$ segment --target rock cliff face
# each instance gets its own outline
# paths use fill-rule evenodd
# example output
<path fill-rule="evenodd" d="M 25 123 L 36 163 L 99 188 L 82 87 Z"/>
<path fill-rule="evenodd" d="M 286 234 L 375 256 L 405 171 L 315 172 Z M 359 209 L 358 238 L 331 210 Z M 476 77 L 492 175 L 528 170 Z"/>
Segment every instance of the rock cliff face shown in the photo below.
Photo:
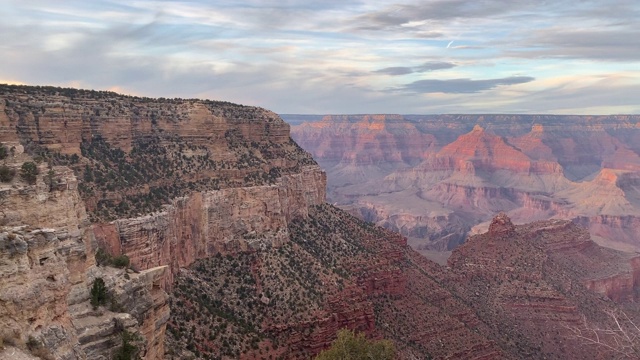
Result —
<path fill-rule="evenodd" d="M 76 359 L 97 358 L 115 353 L 120 347 L 119 332 L 125 330 L 143 335 L 140 347 L 146 359 L 163 359 L 162 341 L 168 318 L 167 294 L 159 287 L 165 276 L 166 268 L 153 269 L 137 274 L 124 274 L 124 270 L 112 270 L 96 266 L 95 257 L 96 242 L 77 188 L 78 182 L 69 168 L 55 166 L 51 173 L 56 180 L 56 187 L 51 187 L 45 183 L 45 176 L 40 175 L 32 185 L 15 178 L 10 184 L 0 184 L 2 224 L 0 229 L 0 325 L 2 336 L 19 345 L 26 342 L 31 347 L 41 347 L 51 356 L 62 359 Z M 89 305 L 90 289 L 95 278 L 104 278 L 108 289 L 119 308 L 111 311 L 101 307 L 95 310 Z M 16 143 L 13 157 L 4 161 L 5 166 L 14 167 L 30 159 Z M 39 172 L 46 174 L 46 166 L 42 164 Z M 115 326 L 117 321 L 122 328 Z"/>
<path fill-rule="evenodd" d="M 288 239 L 287 223 L 296 216 L 306 216 L 309 207 L 325 202 L 325 175 L 310 157 L 289 138 L 289 126 L 275 114 L 263 109 L 219 102 L 196 100 L 134 98 L 111 93 L 66 89 L 4 86 L 1 101 L 4 110 L 0 119 L 0 141 L 18 141 L 30 150 L 41 154 L 51 162 L 71 167 L 81 179 L 80 193 L 94 225 L 98 243 L 114 254 L 128 254 L 135 268 L 143 269 L 170 264 L 170 272 L 165 285 L 170 286 L 174 273 L 179 267 L 218 253 L 232 253 L 262 246 L 280 244 Z M 63 220 L 67 214 L 59 214 Z"/>
<path fill-rule="evenodd" d="M 624 310 L 633 321 L 637 321 L 640 311 L 636 304 L 638 288 L 637 275 L 638 256 L 600 247 L 591 241 L 587 232 L 569 221 L 553 220 L 517 226 L 503 212 L 493 220 L 488 233 L 473 237 L 453 252 L 447 267 L 439 266 L 411 250 L 400 236 L 363 223 L 331 206 L 323 205 L 312 209 L 308 218 L 295 219 L 290 226 L 291 241 L 278 248 L 271 248 L 237 257 L 217 257 L 198 261 L 178 274 L 172 302 L 178 305 L 169 327 L 172 348 L 185 350 L 172 354 L 178 358 L 186 356 L 248 358 L 267 358 L 277 356 L 288 358 L 307 358 L 329 345 L 337 329 L 345 327 L 393 340 L 400 358 L 502 358 L 597 359 L 617 356 L 609 348 L 585 347 L 573 330 L 592 328 L 611 328 L 616 325 L 606 313 Z"/>
<path fill-rule="evenodd" d="M 189 350 L 174 354 L 177 358 L 192 355 L 204 357 L 266 358 L 277 356 L 288 358 L 308 358 L 329 346 L 339 328 L 350 328 L 374 337 L 394 339 L 401 358 L 452 357 L 509 357 L 494 342 L 472 328 L 483 330 L 485 326 L 468 306 L 456 300 L 453 294 L 431 277 L 445 274 L 445 270 L 430 262 L 408 248 L 405 239 L 398 235 L 364 223 L 327 204 L 312 208 L 308 218 L 299 218 L 290 223 L 291 241 L 282 246 L 233 258 L 219 256 L 196 263 L 179 274 L 172 302 L 179 304 L 169 326 L 173 347 Z M 448 339 L 445 348 L 439 340 Z"/>
<path fill-rule="evenodd" d="M 143 269 L 163 265 L 170 265 L 171 273 L 166 279 L 165 286 L 170 289 L 175 272 L 181 267 L 190 266 L 195 260 L 207 258 L 219 253 L 230 254 L 255 250 L 269 246 L 278 246 L 289 240 L 288 223 L 294 218 L 300 216 L 307 217 L 309 206 L 322 204 L 324 200 L 324 175 L 315 167 L 303 167 L 299 174 L 284 175 L 272 185 L 232 188 L 195 193 L 173 200 L 163 211 L 141 217 L 115 220 L 112 224 L 95 224 L 97 240 L 113 253 L 123 253 L 129 256 L 133 266 Z"/>
<path fill-rule="evenodd" d="M 169 314 L 165 290 L 171 290 L 178 270 L 217 254 L 237 254 L 281 246 L 290 239 L 288 225 L 293 219 L 308 216 L 309 207 L 325 203 L 326 177 L 314 161 L 289 138 L 289 126 L 273 113 L 263 109 L 213 101 L 134 98 L 112 93 L 67 89 L 2 85 L 0 97 L 0 144 L 11 151 L 9 166 L 18 172 L 23 163 L 38 158 L 40 174 L 35 185 L 28 185 L 17 178 L 2 188 L 2 226 L 50 227 L 65 234 L 61 242 L 53 234 L 44 253 L 70 252 L 70 257 L 40 256 L 67 271 L 50 270 L 64 280 L 54 285 L 44 282 L 61 294 L 72 294 L 74 299 L 51 306 L 50 314 L 36 320 L 17 318 L 8 326 L 23 337 L 28 333 L 43 338 L 47 347 L 56 346 L 57 355 L 67 358 L 110 356 L 119 348 L 119 333 L 123 328 L 142 335 L 144 341 L 137 344 L 145 360 L 164 357 L 164 333 Z M 103 278 L 116 306 L 109 310 L 92 311 L 87 304 L 91 285 L 97 277 Z M 127 254 L 134 272 L 114 272 L 95 265 L 94 254 L 98 246 L 113 255 Z M 9 283 L 25 283 L 21 276 L 36 276 L 36 270 L 11 262 L 6 266 L 26 270 L 26 275 L 13 270 L 6 272 Z M 53 319 L 63 343 L 54 345 L 40 327 Z M 10 299 L 12 304 L 30 300 L 35 291 Z M 12 319 L 14 308 L 7 308 L 0 318 Z M 50 297 L 34 302 L 35 307 L 47 306 Z M 29 255 L 30 263 L 37 264 L 40 252 Z M 74 250 L 65 250 L 67 241 L 76 245 Z M 12 248 L 13 235 L 8 233 L 6 240 Z M 27 232 L 20 236 L 41 237 Z"/>
<path fill-rule="evenodd" d="M 640 131 L 640 116 L 554 116 L 508 115 L 362 116 L 328 116 L 319 121 L 307 122 L 292 127 L 292 137 L 313 155 L 328 174 L 328 199 L 352 213 L 410 237 L 416 249 L 450 250 L 462 242 L 467 235 L 484 231 L 494 213 L 505 210 L 516 223 L 553 218 L 571 219 L 588 228 L 601 244 L 622 249 L 640 249 L 640 234 L 635 224 L 640 214 L 637 180 L 640 173 L 640 150 L 635 142 Z M 377 156 L 374 162 L 351 162 L 350 152 L 373 154 L 398 154 L 397 158 Z M 370 139 L 384 139 L 393 127 L 394 141 L 374 142 Z"/>

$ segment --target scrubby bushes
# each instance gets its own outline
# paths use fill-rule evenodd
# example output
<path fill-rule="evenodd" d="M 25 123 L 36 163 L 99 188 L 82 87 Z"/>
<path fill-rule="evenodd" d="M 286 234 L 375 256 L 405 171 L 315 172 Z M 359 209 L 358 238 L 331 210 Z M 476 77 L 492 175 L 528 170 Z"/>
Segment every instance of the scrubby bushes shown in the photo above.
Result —
<path fill-rule="evenodd" d="M 0 182 L 8 182 L 12 181 L 15 176 L 16 172 L 15 170 L 5 165 L 0 165 Z"/>
<path fill-rule="evenodd" d="M 30 184 L 35 184 L 39 171 L 36 164 L 33 162 L 24 162 L 21 168 L 20 175 L 22 179 Z"/>
<path fill-rule="evenodd" d="M 102 266 L 111 266 L 121 268 L 127 268 L 130 264 L 130 260 L 128 256 L 123 254 L 124 255 L 113 256 L 104 250 L 100 248 L 96 251 L 95 257 L 97 265 Z"/>
<path fill-rule="evenodd" d="M 7 148 L 4 144 L 0 144 L 0 160 L 2 160 L 8 157 L 9 153 L 8 149 Z"/>
<path fill-rule="evenodd" d="M 343 329 L 338 332 L 338 336 L 330 348 L 320 353 L 315 360 L 339 360 L 343 359 L 362 360 L 392 360 L 395 356 L 395 352 L 393 344 L 388 340 L 370 340 L 366 339 L 363 333 L 355 334 L 352 330 Z"/>
<path fill-rule="evenodd" d="M 134 343 L 140 341 L 140 337 L 136 334 L 128 331 L 124 329 L 121 334 L 122 345 L 114 355 L 112 360 L 129 360 L 137 358 L 138 352 L 138 347 Z"/>

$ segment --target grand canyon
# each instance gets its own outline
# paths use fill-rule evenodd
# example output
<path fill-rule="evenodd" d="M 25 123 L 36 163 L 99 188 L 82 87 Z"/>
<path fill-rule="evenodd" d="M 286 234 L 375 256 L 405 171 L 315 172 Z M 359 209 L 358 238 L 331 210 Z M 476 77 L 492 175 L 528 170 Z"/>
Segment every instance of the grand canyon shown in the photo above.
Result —
<path fill-rule="evenodd" d="M 329 116 L 312 118 L 286 115 L 285 119 L 293 123 L 292 136 L 303 148 L 309 151 L 328 174 L 328 201 L 359 217 L 405 235 L 416 249 L 428 255 L 454 249 L 468 236 L 486 231 L 490 220 L 498 211 L 505 211 L 516 224 L 547 219 L 567 219 L 588 229 L 594 240 L 603 245 L 623 250 L 636 251 L 640 249 L 640 192 L 640 116 L 474 115 L 441 115 L 435 116 L 369 115 Z"/>
<path fill-rule="evenodd" d="M 135 355 L 145 359 L 307 359 L 329 347 L 340 329 L 348 328 L 374 339 L 390 339 L 400 359 L 619 359 L 636 357 L 639 346 L 611 330 L 633 335 L 640 320 L 640 254 L 599 246 L 594 240 L 631 246 L 635 245 L 636 135 L 634 117 L 576 118 L 570 130 L 556 118 L 513 116 L 446 116 L 412 120 L 397 116 L 330 117 L 293 127 L 292 133 L 309 152 L 289 138 L 290 126 L 271 110 L 207 100 L 139 98 L 100 91 L 5 85 L 0 87 L 0 137 L 3 171 L 14 174 L 0 181 L 0 329 L 3 343 L 0 358 L 101 359 Z M 452 252 L 440 265 L 410 247 Z M 96 284 L 101 284 L 107 303 L 96 303 Z"/>

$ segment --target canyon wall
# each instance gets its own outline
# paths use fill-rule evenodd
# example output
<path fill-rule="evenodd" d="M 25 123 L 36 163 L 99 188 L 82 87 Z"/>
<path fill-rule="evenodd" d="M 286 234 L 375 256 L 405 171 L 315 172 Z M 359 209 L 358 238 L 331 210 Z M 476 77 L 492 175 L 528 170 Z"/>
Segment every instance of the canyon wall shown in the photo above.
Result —
<path fill-rule="evenodd" d="M 0 142 L 10 150 L 2 165 L 18 171 L 25 162 L 36 162 L 40 173 L 32 185 L 18 176 L 0 186 L 0 287 L 0 326 L 22 343 L 32 338 L 61 359 L 110 358 L 124 346 L 125 333 L 140 334 L 132 340 L 146 360 L 168 357 L 310 358 L 331 344 L 338 329 L 345 327 L 394 341 L 400 358 L 566 358 L 611 357 L 610 351 L 586 349 L 570 331 L 570 326 L 612 326 L 602 314 L 624 308 L 632 319 L 637 319 L 638 256 L 603 249 L 592 243 L 588 234 L 571 222 L 555 220 L 517 227 L 503 214 L 487 225 L 489 233 L 475 237 L 454 251 L 447 268 L 431 262 L 409 248 L 405 237 L 366 223 L 325 202 L 326 175 L 310 156 L 288 137 L 289 125 L 265 109 L 201 100 L 135 98 L 107 92 L 3 85 L 0 100 Z M 448 240 L 442 249 L 460 244 L 451 234 L 487 218 L 497 205 L 515 211 L 522 202 L 539 218 L 577 208 L 564 205 L 584 198 L 585 217 L 601 216 L 597 209 L 621 210 L 633 205 L 633 161 L 616 161 L 621 153 L 631 159 L 638 148 L 621 144 L 635 140 L 623 127 L 611 128 L 595 124 L 580 141 L 561 139 L 556 147 L 534 140 L 554 119 L 542 117 L 530 132 L 512 116 L 486 118 L 451 115 L 406 126 L 404 117 L 371 116 L 339 118 L 356 145 L 361 130 L 367 143 L 353 150 L 333 144 L 325 149 L 330 161 L 338 164 L 343 183 L 333 186 L 333 197 L 367 200 L 366 208 L 354 202 L 350 212 L 364 216 L 389 216 L 389 226 L 421 236 L 440 225 L 433 242 Z M 582 157 L 587 141 L 596 144 L 591 154 L 610 166 L 572 188 L 576 176 L 592 170 L 593 162 Z M 128 269 L 96 265 L 98 246 L 114 255 L 128 255 Z M 91 287 L 101 277 L 112 301 L 104 306 L 90 306 Z M 623 139 L 600 141 L 603 129 Z M 398 197 L 392 208 L 380 207 L 388 196 Z M 604 194 L 615 194 L 607 204 L 598 199 Z M 352 176 L 379 182 L 349 182 Z M 463 143 L 449 144 L 466 132 Z M 600 222 L 615 225 L 615 220 L 605 218 Z"/>
<path fill-rule="evenodd" d="M 55 88 L 2 85 L 0 97 L 0 143 L 11 155 L 2 163 L 18 173 L 25 162 L 37 162 L 40 174 L 35 184 L 28 184 L 17 176 L 0 188 L 3 203 L 0 224 L 10 231 L 3 239 L 7 248 L 18 247 L 26 258 L 8 261 L 7 266 L 13 270 L 6 272 L 7 284 L 23 284 L 36 275 L 38 262 L 55 265 L 56 277 L 33 283 L 38 289 L 46 285 L 56 291 L 56 303 L 48 296 L 32 303 L 38 308 L 51 307 L 40 319 L 16 318 L 6 327 L 23 338 L 29 334 L 58 349 L 56 355 L 65 358 L 94 358 L 115 353 L 120 346 L 118 339 L 123 328 L 143 336 L 143 341 L 136 344 L 145 360 L 164 357 L 165 329 L 169 316 L 166 290 L 171 290 L 177 272 L 197 260 L 220 254 L 237 254 L 280 246 L 289 240 L 288 223 L 297 218 L 308 216 L 309 208 L 325 202 L 326 177 L 311 157 L 289 138 L 289 126 L 272 112 L 258 108 L 205 100 L 153 99 L 123 96 L 114 93 Z M 72 235 L 50 235 L 45 249 L 13 245 L 14 233 L 25 226 Z M 118 305 L 112 309 L 92 310 L 87 304 L 90 286 L 96 278 L 103 278 L 111 296 Z M 132 270 L 115 270 L 95 265 L 94 254 L 99 247 L 114 256 L 127 255 Z M 60 344 L 51 343 L 48 329 L 41 326 L 49 322 L 61 327 L 56 336 L 66 339 Z M 7 304 L 29 302 L 35 291 L 16 294 Z M 7 305 L 1 319 L 10 319 L 17 310 Z M 24 229 L 17 238 L 43 237 Z M 63 252 L 72 256 L 51 256 Z"/>

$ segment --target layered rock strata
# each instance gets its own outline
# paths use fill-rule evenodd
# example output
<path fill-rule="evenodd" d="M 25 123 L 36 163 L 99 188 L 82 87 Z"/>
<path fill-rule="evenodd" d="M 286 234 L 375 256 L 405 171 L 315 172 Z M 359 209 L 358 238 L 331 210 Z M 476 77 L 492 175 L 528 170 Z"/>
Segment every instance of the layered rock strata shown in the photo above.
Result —
<path fill-rule="evenodd" d="M 570 219 L 588 228 L 601 244 L 621 249 L 640 249 L 640 234 L 635 224 L 640 216 L 640 207 L 637 180 L 640 175 L 640 150 L 636 141 L 640 133 L 640 116 L 446 115 L 420 116 L 383 115 L 327 116 L 320 120 L 304 122 L 292 128 L 292 137 L 311 153 L 328 174 L 328 199 L 352 213 L 410 237 L 410 243 L 418 250 L 450 250 L 459 245 L 467 235 L 485 231 L 493 214 L 505 210 L 516 223 L 553 218 Z"/>
<path fill-rule="evenodd" d="M 322 204 L 324 200 L 324 175 L 315 167 L 304 167 L 299 174 L 284 175 L 273 185 L 232 188 L 196 193 L 174 200 L 160 212 L 137 218 L 117 220 L 109 224 L 95 224 L 96 237 L 111 253 L 128 255 L 133 266 L 142 269 L 163 265 L 170 265 L 171 273 L 166 279 L 168 289 L 173 281 L 173 275 L 179 268 L 191 265 L 195 260 L 210 257 L 218 253 L 231 254 L 255 250 L 269 246 L 278 246 L 289 240 L 288 223 L 297 216 L 307 217 L 309 206 Z"/>
<path fill-rule="evenodd" d="M 326 177 L 314 161 L 289 138 L 289 126 L 275 114 L 263 109 L 213 101 L 127 97 L 113 93 L 43 87 L 3 86 L 0 101 L 0 144 L 11 151 L 10 167 L 19 172 L 21 163 L 38 158 L 40 174 L 35 185 L 27 185 L 18 179 L 12 181 L 12 188 L 3 188 L 3 224 L 70 228 L 79 245 L 74 254 L 84 262 L 66 261 L 75 287 L 60 289 L 74 295 L 78 299 L 61 305 L 60 311 L 67 319 L 64 326 L 79 335 L 65 337 L 77 356 L 97 357 L 116 352 L 121 327 L 143 335 L 144 342 L 139 344 L 144 358 L 153 359 L 164 356 L 164 329 L 169 314 L 164 290 L 171 290 L 175 274 L 180 268 L 217 254 L 235 254 L 280 246 L 289 240 L 288 223 L 295 218 L 308 216 L 309 207 L 325 202 Z M 97 277 L 104 278 L 117 310 L 124 313 L 87 308 L 88 288 Z M 93 256 L 98 246 L 114 256 L 127 255 L 134 272 L 109 272 L 94 265 Z M 53 252 L 59 251 L 58 242 L 54 242 Z"/>

